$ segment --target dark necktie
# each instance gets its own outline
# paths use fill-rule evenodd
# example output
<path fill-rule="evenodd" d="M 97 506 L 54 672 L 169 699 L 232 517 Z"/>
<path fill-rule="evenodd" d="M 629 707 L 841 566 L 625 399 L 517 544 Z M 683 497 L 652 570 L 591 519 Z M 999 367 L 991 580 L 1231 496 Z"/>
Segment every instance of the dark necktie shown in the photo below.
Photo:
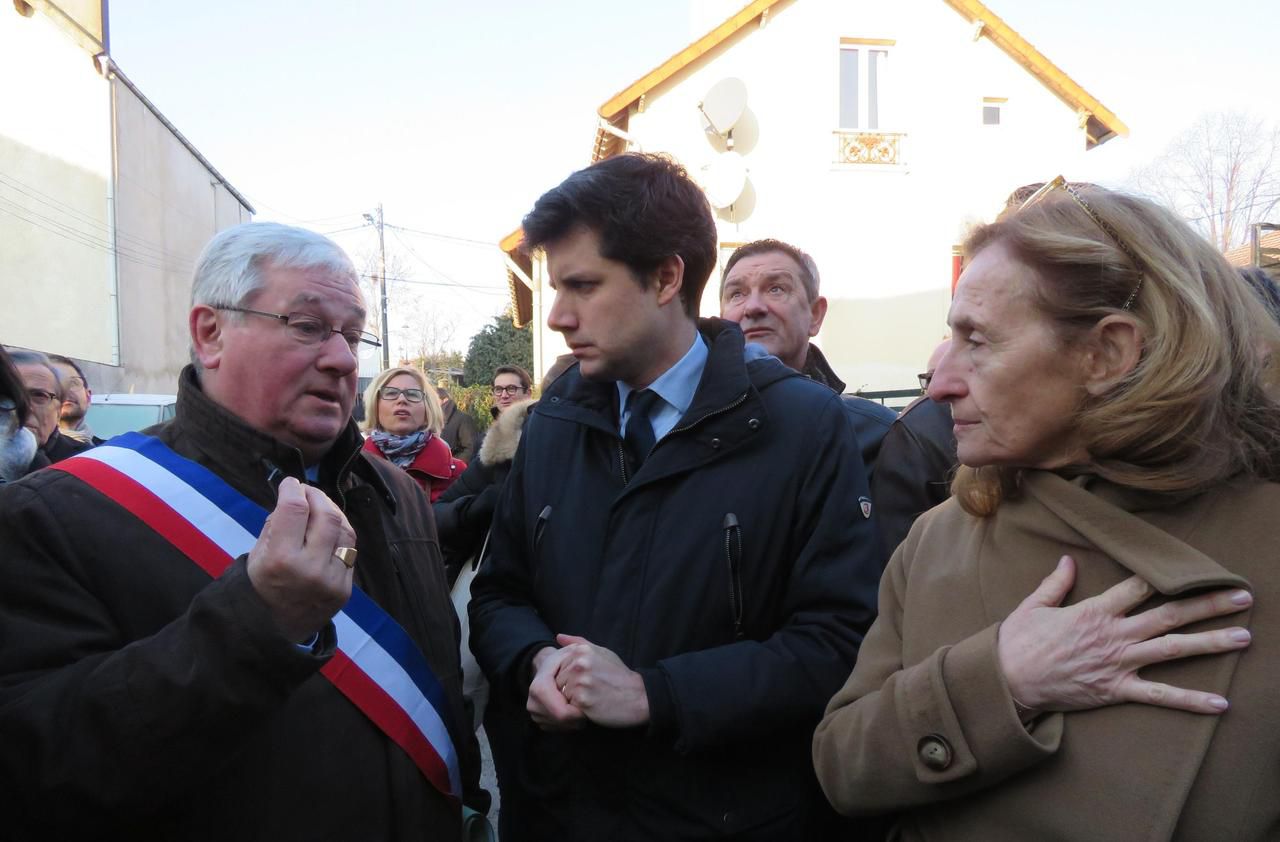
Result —
<path fill-rule="evenodd" d="M 637 469 L 644 462 L 655 443 L 655 437 L 649 415 L 660 395 L 646 388 L 629 393 L 627 401 L 627 408 L 629 415 L 624 436 L 624 441 Z"/>

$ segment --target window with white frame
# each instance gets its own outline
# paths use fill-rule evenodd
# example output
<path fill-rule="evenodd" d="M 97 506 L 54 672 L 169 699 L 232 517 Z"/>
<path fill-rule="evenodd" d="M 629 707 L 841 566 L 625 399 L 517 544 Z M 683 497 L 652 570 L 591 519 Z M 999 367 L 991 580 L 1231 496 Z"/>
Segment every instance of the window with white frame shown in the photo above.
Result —
<path fill-rule="evenodd" d="M 838 111 L 838 128 L 842 130 L 878 131 L 890 123 L 886 118 L 889 88 L 887 81 L 890 70 L 889 60 L 895 41 L 888 39 L 841 38 L 839 58 Z"/>

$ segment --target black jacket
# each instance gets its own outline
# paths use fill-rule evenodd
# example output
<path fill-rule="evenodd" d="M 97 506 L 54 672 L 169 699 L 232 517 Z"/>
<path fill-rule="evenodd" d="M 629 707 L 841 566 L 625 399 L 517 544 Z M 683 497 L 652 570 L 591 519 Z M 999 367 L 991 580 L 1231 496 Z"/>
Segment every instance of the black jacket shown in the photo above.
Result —
<path fill-rule="evenodd" d="M 282 637 L 248 577 L 243 556 L 215 581 L 163 539 L 79 479 L 50 468 L 0 490 L 0 801 L 8 839 L 251 840 L 458 839 L 459 809 L 430 786 L 405 754 L 318 672 L 334 653 L 334 626 L 327 626 L 313 655 Z M 406 628 L 441 681 L 454 722 L 464 781 L 478 781 L 478 754 L 462 700 L 456 626 L 426 498 L 403 470 L 360 453 L 360 436 L 352 424 L 322 463 L 319 484 L 344 510 L 359 538 L 355 582 Z M 273 507 L 272 468 L 302 478 L 302 455 L 245 425 L 203 395 L 188 368 L 181 380 L 175 421 L 151 430 L 177 452 L 210 468 L 259 505 Z"/>
<path fill-rule="evenodd" d="M 818 347 L 810 343 L 802 374 L 842 395 L 843 400 L 850 413 L 861 451 L 868 481 L 874 487 L 874 474 L 878 456 L 883 441 L 891 426 L 898 417 L 897 413 L 880 403 L 852 394 L 844 394 L 846 383 L 838 377 Z"/>
<path fill-rule="evenodd" d="M 849 501 L 869 495 L 855 439 L 840 398 L 768 357 L 744 362 L 742 333 L 729 322 L 710 320 L 699 325 L 711 345 L 706 368 L 688 412 L 631 477 L 617 430 L 615 383 L 590 383 L 572 367 L 541 398 L 529 420 L 495 517 L 489 560 L 472 586 L 472 647 L 507 708 L 524 723 L 520 810 L 520 839 L 703 839 L 734 835 L 785 840 L 813 838 L 816 817 L 829 809 L 815 788 L 808 747 L 825 703 L 849 673 L 863 635 L 874 617 L 880 565 L 877 530 Z M 523 713 L 532 653 L 554 643 L 554 633 L 576 634 L 612 650 L 644 679 L 652 717 L 647 729 L 616 730 L 594 727 L 571 733 L 540 732 Z"/>
<path fill-rule="evenodd" d="M 59 430 L 55 429 L 49 438 L 40 449 L 50 464 L 54 464 L 72 456 L 92 448 L 97 443 L 89 441 L 80 441 L 69 436 L 63 435 Z"/>
<path fill-rule="evenodd" d="M 518 447 L 523 426 L 533 401 L 526 401 L 513 405 L 496 419 L 486 433 L 479 451 L 463 472 L 440 496 L 432 506 L 450 583 L 455 580 L 463 563 L 471 559 L 480 550 L 492 520 L 498 497 Z"/>
<path fill-rule="evenodd" d="M 878 510 L 878 522 L 886 552 L 891 555 L 906 536 L 915 520 L 923 512 L 945 501 L 950 495 L 950 484 L 957 462 L 952 416 L 948 405 L 922 396 L 904 410 L 885 437 L 880 449 L 879 466 L 872 480 L 873 497 Z"/>
<path fill-rule="evenodd" d="M 453 456 L 469 464 L 475 456 L 481 436 L 477 423 L 470 413 L 462 410 L 452 401 L 450 401 L 440 436 L 451 447 Z"/>

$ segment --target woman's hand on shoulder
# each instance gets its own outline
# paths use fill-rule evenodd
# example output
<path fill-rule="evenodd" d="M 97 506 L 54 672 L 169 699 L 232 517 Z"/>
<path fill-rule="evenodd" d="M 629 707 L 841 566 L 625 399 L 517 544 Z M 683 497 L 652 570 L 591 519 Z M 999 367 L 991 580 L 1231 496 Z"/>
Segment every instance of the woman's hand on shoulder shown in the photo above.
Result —
<path fill-rule="evenodd" d="M 1178 635 L 1175 630 L 1196 622 L 1241 611 L 1253 604 L 1249 592 L 1232 588 L 1172 601 L 1129 617 L 1129 613 L 1156 593 L 1151 585 L 1135 575 L 1100 594 L 1065 608 L 1060 605 L 1075 581 L 1075 561 L 1064 555 L 1054 572 L 1000 625 L 998 644 L 999 661 L 1014 700 L 1022 707 L 1040 711 L 1083 710 L 1130 701 L 1206 714 L 1222 713 L 1229 703 L 1219 695 L 1143 680 L 1137 672 L 1146 666 L 1182 658 L 1230 652 L 1250 645 L 1249 631 L 1238 627 Z"/>

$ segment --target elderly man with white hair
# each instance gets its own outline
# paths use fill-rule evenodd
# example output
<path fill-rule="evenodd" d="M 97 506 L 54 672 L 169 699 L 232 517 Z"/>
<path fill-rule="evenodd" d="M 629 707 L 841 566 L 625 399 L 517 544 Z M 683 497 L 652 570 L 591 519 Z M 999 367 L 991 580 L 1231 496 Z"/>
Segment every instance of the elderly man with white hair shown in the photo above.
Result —
<path fill-rule="evenodd" d="M 315 233 L 276 224 L 250 222 L 215 235 L 197 262 L 189 321 L 193 363 L 181 375 L 175 420 L 79 455 L 0 490 L 0 721 L 0 800 L 11 839 L 127 838 L 138 840 L 457 839 L 463 804 L 482 807 L 476 748 L 461 693 L 456 627 L 427 499 L 401 469 L 361 454 L 362 439 L 351 420 L 360 344 L 378 344 L 365 329 L 366 313 L 353 264 L 335 243 Z"/>

